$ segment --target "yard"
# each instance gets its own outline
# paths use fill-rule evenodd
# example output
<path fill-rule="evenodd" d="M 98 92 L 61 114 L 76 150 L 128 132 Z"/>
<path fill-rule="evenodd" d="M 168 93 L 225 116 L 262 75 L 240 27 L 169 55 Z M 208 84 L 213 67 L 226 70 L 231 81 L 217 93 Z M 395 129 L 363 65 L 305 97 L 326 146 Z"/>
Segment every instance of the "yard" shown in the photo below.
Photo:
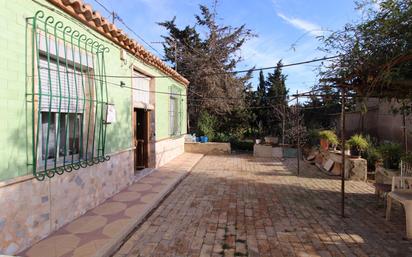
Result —
<path fill-rule="evenodd" d="M 192 171 L 143 223 L 136 229 L 117 252 L 114 257 L 137 256 L 365 256 L 407 256 L 412 250 L 412 243 L 404 239 L 405 223 L 404 214 L 400 206 L 395 206 L 391 222 L 384 221 L 384 203 L 375 196 L 373 187 L 364 182 L 346 181 L 346 218 L 340 218 L 340 179 L 322 174 L 315 167 L 304 163 L 299 177 L 295 175 L 296 167 L 295 159 L 257 159 L 247 155 L 228 155 L 224 156 L 206 156 L 196 165 Z"/>

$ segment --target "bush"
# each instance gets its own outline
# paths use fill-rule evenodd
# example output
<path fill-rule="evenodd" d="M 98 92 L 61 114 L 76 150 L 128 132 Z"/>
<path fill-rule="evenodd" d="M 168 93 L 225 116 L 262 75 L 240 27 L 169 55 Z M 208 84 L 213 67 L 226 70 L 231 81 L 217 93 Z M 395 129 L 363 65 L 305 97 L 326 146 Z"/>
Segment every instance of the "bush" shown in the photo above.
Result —
<path fill-rule="evenodd" d="M 241 140 L 243 141 L 235 140 L 231 140 L 231 146 L 232 150 L 250 151 L 253 151 L 254 143 L 254 141 L 252 140 Z"/>
<path fill-rule="evenodd" d="M 199 116 L 198 123 L 197 122 L 199 136 L 207 136 L 209 139 L 209 141 L 213 141 L 215 137 L 215 131 L 217 124 L 217 118 L 214 116 L 205 111 L 202 111 Z"/>
<path fill-rule="evenodd" d="M 368 135 L 366 135 L 365 138 L 368 144 L 368 148 L 364 151 L 363 151 L 361 155 L 362 157 L 363 158 L 367 160 L 367 165 L 368 171 L 375 171 L 376 169 L 376 162 L 378 162 L 382 158 L 376 146 L 377 144 L 377 140 Z"/>
<path fill-rule="evenodd" d="M 376 169 L 376 162 L 378 162 L 382 158 L 377 148 L 372 146 L 362 153 L 362 157 L 367 160 L 367 165 L 368 171 L 375 171 Z"/>
<path fill-rule="evenodd" d="M 307 141 L 307 134 L 306 127 L 301 126 L 297 127 L 295 126 L 285 131 L 285 138 L 287 142 L 288 143 L 293 146 L 297 146 L 298 144 L 298 137 L 300 140 L 300 145 L 304 145 Z"/>
<path fill-rule="evenodd" d="M 378 150 L 383 160 L 384 167 L 390 169 L 398 169 L 401 157 L 402 152 L 401 145 L 396 143 L 384 143 L 378 147 Z"/>
<path fill-rule="evenodd" d="M 412 165 L 412 153 L 408 152 L 408 153 L 403 154 L 401 158 L 401 160 L 405 163 L 409 165 Z"/>
<path fill-rule="evenodd" d="M 330 144 L 334 145 L 338 145 L 339 144 L 339 140 L 338 140 L 337 136 L 334 131 L 330 130 L 324 130 L 319 132 L 319 138 L 322 139 L 328 140 Z"/>
<path fill-rule="evenodd" d="M 316 129 L 309 129 L 307 133 L 307 141 L 308 145 L 312 146 L 316 146 L 319 145 L 319 133 L 320 131 Z"/>
<path fill-rule="evenodd" d="M 225 133 L 218 132 L 220 133 L 216 133 L 215 138 L 214 136 L 213 141 L 218 142 L 230 142 L 232 138 L 231 136 Z"/>
<path fill-rule="evenodd" d="M 359 134 L 355 134 L 347 141 L 348 145 L 352 148 L 354 148 L 358 151 L 361 152 L 366 151 L 369 145 L 367 141 L 363 136 Z"/>

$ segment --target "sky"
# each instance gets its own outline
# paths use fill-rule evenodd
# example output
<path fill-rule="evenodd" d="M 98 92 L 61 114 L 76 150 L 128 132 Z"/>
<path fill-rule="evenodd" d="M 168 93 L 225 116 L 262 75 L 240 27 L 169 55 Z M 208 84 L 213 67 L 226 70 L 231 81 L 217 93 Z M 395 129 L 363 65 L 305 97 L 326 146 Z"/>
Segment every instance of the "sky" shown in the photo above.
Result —
<path fill-rule="evenodd" d="M 242 62 L 238 65 L 237 69 L 268 67 L 274 66 L 281 58 L 284 64 L 304 61 L 327 56 L 317 48 L 322 45 L 317 37 L 326 36 L 333 30 L 341 29 L 346 23 L 359 20 L 361 13 L 355 10 L 354 0 L 219 0 L 217 7 L 219 23 L 236 27 L 244 24 L 258 36 L 251 39 L 241 49 Z M 194 15 L 199 13 L 199 4 L 211 6 L 214 1 L 210 0 L 97 0 L 111 10 L 115 12 L 142 38 L 162 54 L 162 44 L 150 43 L 162 41 L 161 35 L 166 35 L 166 30 L 156 24 L 158 22 L 169 20 L 176 16 L 176 24 L 181 27 L 195 23 Z M 292 93 L 306 91 L 317 82 L 317 69 L 319 62 L 303 65 L 283 68 L 287 78 L 286 85 Z M 159 56 L 157 52 L 153 50 L 119 23 L 115 22 L 118 27 L 123 29 L 128 35 L 134 38 L 150 51 Z M 89 3 L 105 17 L 110 15 L 93 0 L 85 0 Z M 256 85 L 259 72 L 255 72 L 252 82 Z"/>

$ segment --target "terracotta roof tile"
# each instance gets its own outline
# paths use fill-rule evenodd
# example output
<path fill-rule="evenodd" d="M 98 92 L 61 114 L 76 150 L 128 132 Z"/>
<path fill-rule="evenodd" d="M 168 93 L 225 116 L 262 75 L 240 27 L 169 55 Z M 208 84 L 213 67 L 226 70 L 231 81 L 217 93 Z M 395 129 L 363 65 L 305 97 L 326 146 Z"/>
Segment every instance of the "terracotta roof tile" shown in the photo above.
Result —
<path fill-rule="evenodd" d="M 77 19 L 83 23 L 97 31 L 123 48 L 135 56 L 141 59 L 148 64 L 156 68 L 187 86 L 189 81 L 167 65 L 159 58 L 151 53 L 133 39 L 128 37 L 121 29 L 119 29 L 113 24 L 109 22 L 97 12 L 93 10 L 91 5 L 83 3 L 83 0 L 47 0 L 50 2 Z"/>

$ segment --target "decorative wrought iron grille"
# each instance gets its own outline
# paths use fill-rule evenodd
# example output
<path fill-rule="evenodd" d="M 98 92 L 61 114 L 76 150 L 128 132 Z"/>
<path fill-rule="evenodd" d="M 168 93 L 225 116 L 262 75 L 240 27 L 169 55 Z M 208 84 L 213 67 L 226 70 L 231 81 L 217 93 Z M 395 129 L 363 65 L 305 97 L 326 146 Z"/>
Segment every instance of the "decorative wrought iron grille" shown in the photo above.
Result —
<path fill-rule="evenodd" d="M 110 156 L 105 154 L 107 124 L 105 118 L 108 104 L 108 95 L 105 64 L 105 53 L 109 53 L 109 48 L 64 24 L 51 16 L 45 17 L 44 11 L 39 11 L 29 20 L 31 29 L 32 61 L 31 69 L 32 77 L 32 150 L 33 174 L 40 182 L 47 177 L 51 178 L 57 174 L 61 174 L 110 160 Z"/>

